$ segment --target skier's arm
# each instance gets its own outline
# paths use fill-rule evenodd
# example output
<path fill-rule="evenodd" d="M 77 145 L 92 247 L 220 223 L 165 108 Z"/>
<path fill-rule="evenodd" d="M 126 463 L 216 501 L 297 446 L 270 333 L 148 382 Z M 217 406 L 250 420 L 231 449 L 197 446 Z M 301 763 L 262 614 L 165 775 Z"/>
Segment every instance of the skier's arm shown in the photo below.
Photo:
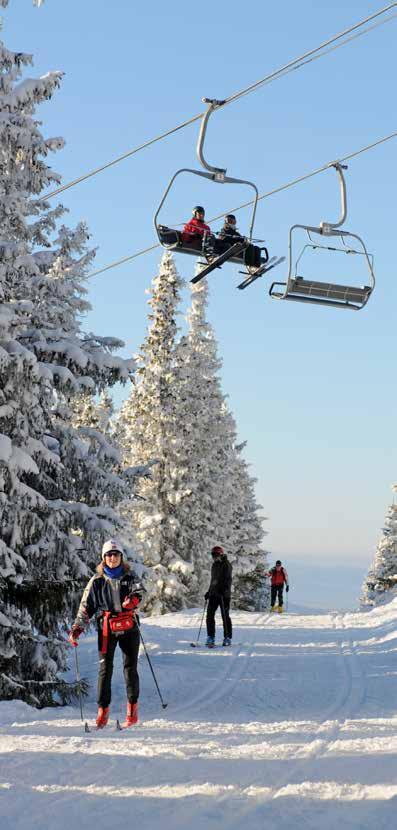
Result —
<path fill-rule="evenodd" d="M 95 577 L 94 575 L 88 583 L 83 593 L 79 608 L 72 628 L 78 627 L 83 631 L 88 627 L 90 620 L 95 613 L 97 609 L 93 587 Z"/>
<path fill-rule="evenodd" d="M 143 586 L 139 581 L 134 581 L 129 587 L 129 593 L 123 602 L 122 605 L 125 610 L 134 610 L 139 604 L 142 600 L 142 593 L 146 590 Z"/>
<path fill-rule="evenodd" d="M 287 571 L 284 567 L 284 579 L 286 586 L 289 586 L 289 580 Z"/>
<path fill-rule="evenodd" d="M 217 587 L 217 591 L 219 594 L 223 594 L 227 591 L 229 580 L 231 583 L 231 565 L 226 560 L 222 564 L 222 568 L 219 575 Z"/>

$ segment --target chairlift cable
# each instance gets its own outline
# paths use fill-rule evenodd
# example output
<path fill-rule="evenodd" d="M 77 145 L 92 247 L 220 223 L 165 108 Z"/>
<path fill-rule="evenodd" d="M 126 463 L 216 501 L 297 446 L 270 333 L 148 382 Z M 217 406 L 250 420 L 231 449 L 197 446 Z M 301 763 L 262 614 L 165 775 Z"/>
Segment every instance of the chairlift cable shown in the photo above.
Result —
<path fill-rule="evenodd" d="M 330 162 L 310 172 L 270 191 L 259 196 L 258 201 L 262 200 L 276 194 L 329 169 L 331 162 Z M 397 137 L 397 132 L 395 132 L 343 157 L 338 157 L 338 162 L 345 162 L 371 149 L 396 137 Z M 252 200 L 230 209 L 227 213 L 223 213 L 208 220 L 210 222 L 214 222 L 230 213 L 240 210 L 251 205 L 252 204 Z"/>
<path fill-rule="evenodd" d="M 293 60 L 278 70 L 244 89 L 227 98 L 225 103 L 230 103 L 250 93 L 269 81 L 277 79 L 281 74 L 301 67 L 308 63 L 305 59 L 315 55 L 319 51 L 325 49 L 333 43 L 383 14 L 397 6 L 396 1 L 365 19 L 334 36 L 323 43 L 318 47 L 307 52 L 300 57 Z M 385 21 L 381 21 L 371 27 L 369 27 L 363 32 L 357 34 L 356 36 L 360 36 L 385 23 L 394 18 L 397 14 L 393 14 Z M 343 44 L 339 44 L 339 46 L 349 42 L 354 39 L 354 37 L 346 40 Z M 325 54 L 333 50 L 326 50 Z M 306 63 L 299 63 L 304 60 Z"/>
<path fill-rule="evenodd" d="M 315 48 L 294 59 L 282 67 L 240 91 L 235 93 L 224 100 L 222 106 L 231 103 L 265 85 L 305 65 L 313 60 L 317 52 L 322 52 L 317 58 L 333 50 L 322 51 L 327 47 L 378 17 L 397 7 L 397 2 L 393 2 L 375 13 L 334 36 Z M 77 178 L 42 197 L 37 201 L 45 201 L 56 196 L 82 182 L 119 163 L 127 158 L 181 130 L 201 119 L 205 113 L 201 112 L 171 129 L 126 152 L 107 163 Z M 391 15 L 385 21 L 381 21 L 361 33 L 357 33 L 354 37 L 364 34 L 377 26 L 392 20 L 396 15 Z M 353 37 L 336 45 L 335 49 L 351 41 Z"/>
<path fill-rule="evenodd" d="M 269 197 L 290 188 L 301 182 L 329 169 L 330 163 L 328 163 L 308 173 L 270 191 L 259 196 L 258 201 Z M 87 275 L 87 279 L 93 277 L 124 263 L 130 261 L 156 249 L 162 246 L 156 244 L 113 262 L 106 266 L 96 270 Z M 397 136 L 397 132 L 395 132 L 343 157 L 339 158 L 339 161 L 344 162 L 360 155 L 367 151 L 388 141 Z M 252 204 L 252 201 L 250 201 L 231 209 L 226 212 L 211 218 L 207 221 L 213 222 L 224 217 L 230 213 L 236 212 Z"/>

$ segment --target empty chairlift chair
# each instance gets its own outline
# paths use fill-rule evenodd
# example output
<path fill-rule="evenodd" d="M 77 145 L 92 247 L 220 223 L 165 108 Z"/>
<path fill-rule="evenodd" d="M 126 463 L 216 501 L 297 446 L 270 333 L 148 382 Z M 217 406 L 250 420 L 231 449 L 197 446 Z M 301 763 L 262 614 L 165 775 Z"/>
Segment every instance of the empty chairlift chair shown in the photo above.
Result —
<path fill-rule="evenodd" d="M 269 294 L 274 299 L 295 301 L 355 310 L 360 310 L 365 306 L 369 299 L 375 286 L 375 277 L 373 267 L 373 256 L 369 254 L 363 241 L 359 236 L 351 232 L 341 229 L 341 225 L 345 222 L 347 212 L 346 187 L 343 171 L 346 167 L 335 161 L 329 166 L 335 168 L 339 178 L 341 195 L 341 216 L 337 223 L 321 222 L 319 226 L 295 225 L 291 228 L 289 238 L 289 271 L 287 283 L 274 282 L 270 287 Z M 348 284 L 347 278 L 339 283 L 308 279 L 298 274 L 298 266 L 306 248 L 319 249 L 351 255 L 359 255 L 365 263 L 367 276 L 369 280 L 369 285 L 355 286 Z M 309 241 L 294 264 L 293 259 L 293 246 L 295 234 L 299 230 L 306 231 Z M 334 238 L 341 243 L 340 247 L 322 244 L 315 241 L 317 236 Z"/>

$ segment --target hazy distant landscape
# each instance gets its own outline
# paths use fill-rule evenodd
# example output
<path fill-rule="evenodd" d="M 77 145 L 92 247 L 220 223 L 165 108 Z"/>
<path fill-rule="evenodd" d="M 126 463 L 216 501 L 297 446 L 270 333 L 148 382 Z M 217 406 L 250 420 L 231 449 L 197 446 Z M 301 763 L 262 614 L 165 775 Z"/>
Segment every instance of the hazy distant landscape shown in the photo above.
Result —
<path fill-rule="evenodd" d="M 287 568 L 291 586 L 289 597 L 292 604 L 310 608 L 348 610 L 357 609 L 362 583 L 368 569 L 365 565 L 346 565 L 338 559 L 334 565 L 323 565 L 314 558 L 310 561 L 298 560 L 283 560 Z"/>

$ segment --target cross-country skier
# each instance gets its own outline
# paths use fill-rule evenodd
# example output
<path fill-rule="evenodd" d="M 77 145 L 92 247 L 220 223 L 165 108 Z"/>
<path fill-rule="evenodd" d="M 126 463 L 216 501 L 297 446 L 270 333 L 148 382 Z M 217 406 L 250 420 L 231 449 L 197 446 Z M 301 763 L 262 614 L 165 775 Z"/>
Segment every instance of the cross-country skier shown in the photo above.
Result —
<path fill-rule="evenodd" d="M 223 642 L 223 646 L 230 646 L 232 641 L 232 624 L 229 613 L 230 607 L 232 575 L 232 566 L 221 546 L 214 546 L 211 552 L 213 563 L 211 569 L 211 579 L 209 588 L 204 597 L 208 602 L 206 619 L 207 629 L 207 637 L 206 646 L 213 647 L 215 643 L 215 613 L 220 606 L 222 616 L 224 637 Z"/>
<path fill-rule="evenodd" d="M 102 550 L 102 560 L 96 569 L 96 573 L 89 581 L 84 591 L 76 618 L 69 633 L 69 642 L 74 646 L 78 646 L 78 638 L 88 626 L 92 616 L 97 616 L 99 663 L 98 686 L 98 712 L 96 722 L 97 728 L 102 728 L 108 724 L 111 697 L 111 685 L 114 655 L 118 643 L 123 654 L 123 663 L 127 694 L 127 712 L 124 727 L 129 727 L 138 722 L 139 679 L 137 668 L 139 645 L 139 633 L 134 616 L 137 607 L 142 598 L 142 588 L 137 576 L 123 560 L 123 549 L 117 541 L 112 539 L 104 543 Z"/>
<path fill-rule="evenodd" d="M 271 570 L 264 575 L 271 578 L 271 610 L 275 612 L 275 606 L 276 598 L 278 598 L 278 612 L 282 614 L 283 608 L 283 590 L 285 585 L 287 594 L 289 590 L 289 585 L 288 574 L 286 570 L 282 565 L 281 561 L 277 560 L 274 567 L 270 569 Z"/>

